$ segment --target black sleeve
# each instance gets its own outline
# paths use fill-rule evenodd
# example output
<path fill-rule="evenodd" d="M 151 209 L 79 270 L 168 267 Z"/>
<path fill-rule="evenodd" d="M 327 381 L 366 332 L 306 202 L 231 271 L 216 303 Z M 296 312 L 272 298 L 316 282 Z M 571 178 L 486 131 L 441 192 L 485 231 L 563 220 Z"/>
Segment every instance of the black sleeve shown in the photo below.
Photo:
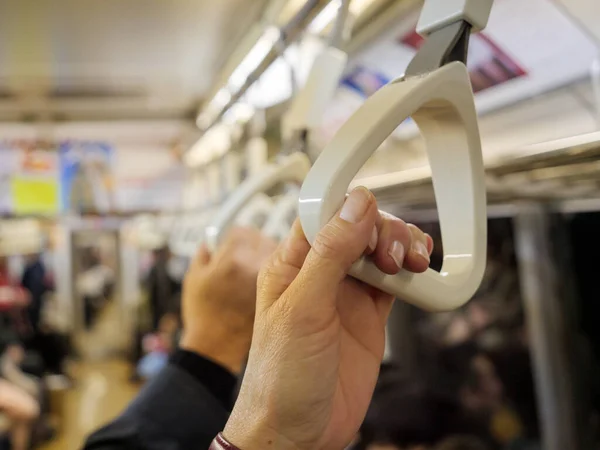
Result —
<path fill-rule="evenodd" d="M 163 371 L 147 384 L 121 416 L 89 437 L 83 450 L 174 450 L 207 449 L 213 439 L 225 426 L 231 407 L 231 401 L 237 378 L 222 367 L 192 352 L 178 350 L 172 357 L 170 363 Z"/>

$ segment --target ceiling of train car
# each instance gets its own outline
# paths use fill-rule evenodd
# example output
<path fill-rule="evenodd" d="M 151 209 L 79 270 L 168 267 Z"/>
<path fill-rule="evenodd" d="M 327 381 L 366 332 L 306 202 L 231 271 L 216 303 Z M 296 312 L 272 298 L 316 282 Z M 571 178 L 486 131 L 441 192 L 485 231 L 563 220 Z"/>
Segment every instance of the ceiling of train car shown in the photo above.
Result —
<path fill-rule="evenodd" d="M 0 3 L 0 120 L 17 120 L 41 118 L 66 119 L 167 117 L 172 118 L 190 117 L 213 81 L 215 75 L 244 33 L 260 16 L 268 0 L 179 0 L 175 1 L 153 0 L 5 0 Z"/>

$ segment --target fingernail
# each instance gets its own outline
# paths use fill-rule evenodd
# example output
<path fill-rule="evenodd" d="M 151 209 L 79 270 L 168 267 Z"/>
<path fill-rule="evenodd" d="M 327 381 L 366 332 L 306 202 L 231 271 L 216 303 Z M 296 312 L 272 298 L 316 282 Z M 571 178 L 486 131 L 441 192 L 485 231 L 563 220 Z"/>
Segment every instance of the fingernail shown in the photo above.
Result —
<path fill-rule="evenodd" d="M 376 249 L 378 241 L 378 234 L 377 227 L 374 227 L 372 233 L 369 243 L 369 250 L 372 252 Z"/>
<path fill-rule="evenodd" d="M 433 238 L 427 233 L 425 233 L 425 234 L 427 241 L 427 248 L 429 254 L 431 249 L 433 249 L 434 243 Z"/>
<path fill-rule="evenodd" d="M 426 246 L 423 242 L 419 241 L 416 241 L 413 247 L 413 251 L 419 255 L 423 258 L 429 263 L 430 262 L 430 258 L 427 247 Z"/>
<path fill-rule="evenodd" d="M 398 241 L 394 241 L 391 246 L 388 252 L 389 255 L 394 261 L 398 267 L 402 269 L 405 255 L 405 249 L 402 243 Z"/>
<path fill-rule="evenodd" d="M 370 192 L 364 187 L 359 187 L 354 189 L 347 198 L 340 213 L 340 218 L 345 221 L 351 223 L 358 223 L 364 216 L 368 208 L 370 201 Z"/>

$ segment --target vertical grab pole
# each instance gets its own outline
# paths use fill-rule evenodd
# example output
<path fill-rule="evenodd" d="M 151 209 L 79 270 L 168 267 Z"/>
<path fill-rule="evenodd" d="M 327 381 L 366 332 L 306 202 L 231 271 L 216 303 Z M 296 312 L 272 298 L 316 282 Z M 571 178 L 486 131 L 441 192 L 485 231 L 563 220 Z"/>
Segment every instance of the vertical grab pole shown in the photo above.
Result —
<path fill-rule="evenodd" d="M 520 207 L 514 220 L 515 240 L 521 287 L 528 328 L 542 438 L 542 449 L 550 450 L 578 449 L 573 386 L 569 366 L 568 333 L 559 291 L 560 276 L 553 261 L 551 222 L 547 209 L 538 204 L 525 204 Z"/>

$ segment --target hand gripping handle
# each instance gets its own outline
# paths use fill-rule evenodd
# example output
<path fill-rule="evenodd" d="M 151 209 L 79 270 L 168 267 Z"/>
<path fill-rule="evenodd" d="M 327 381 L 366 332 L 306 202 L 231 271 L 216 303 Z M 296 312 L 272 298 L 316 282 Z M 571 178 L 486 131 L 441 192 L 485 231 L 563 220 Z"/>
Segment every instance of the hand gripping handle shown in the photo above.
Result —
<path fill-rule="evenodd" d="M 299 202 L 299 214 L 306 237 L 312 243 L 320 229 L 324 226 L 342 205 L 349 185 L 362 166 L 388 136 L 408 117 L 412 117 L 419 127 L 425 141 L 432 172 L 444 248 L 444 260 L 441 273 L 429 269 L 420 275 L 402 271 L 395 275 L 387 275 L 380 271 L 369 258 L 361 258 L 351 267 L 350 275 L 425 310 L 432 311 L 446 311 L 460 307 L 470 299 L 479 286 L 485 269 L 487 230 L 485 183 L 480 138 L 471 85 L 466 67 L 461 62 L 454 62 L 428 74 L 392 82 L 378 91 L 345 123 L 314 164 L 302 187 Z"/>

